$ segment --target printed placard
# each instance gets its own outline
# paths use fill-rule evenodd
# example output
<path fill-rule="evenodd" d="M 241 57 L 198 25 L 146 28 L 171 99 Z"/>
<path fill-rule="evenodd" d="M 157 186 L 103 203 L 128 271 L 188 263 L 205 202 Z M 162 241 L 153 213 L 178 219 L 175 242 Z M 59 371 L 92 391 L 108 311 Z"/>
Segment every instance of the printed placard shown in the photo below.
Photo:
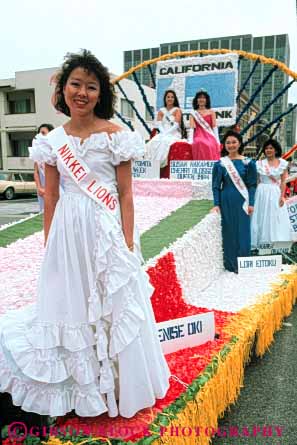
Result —
<path fill-rule="evenodd" d="M 155 178 L 159 179 L 160 177 L 160 161 L 144 160 L 137 160 L 132 163 L 132 174 L 133 178 L 139 178 L 137 179 L 144 178 L 148 179 L 151 178 Z"/>
<path fill-rule="evenodd" d="M 293 197 L 286 200 L 286 203 L 289 216 L 291 225 L 291 228 L 293 232 L 297 232 L 297 196 L 293 196 Z"/>
<path fill-rule="evenodd" d="M 201 161 L 197 160 L 191 161 L 170 161 L 170 179 L 185 179 L 211 181 L 212 175 L 213 166 L 216 161 L 210 160 L 209 161 L 205 160 Z"/>
<path fill-rule="evenodd" d="M 208 341 L 214 340 L 215 332 L 215 326 L 214 313 L 212 312 L 205 313 L 196 315 L 162 322 L 157 324 L 158 335 L 164 354 L 168 354 L 179 350 L 204 344 Z"/>
<path fill-rule="evenodd" d="M 242 274 L 242 273 L 264 271 L 271 270 L 269 271 L 279 272 L 281 271 L 282 263 L 282 255 L 271 255 L 269 256 L 258 256 L 242 257 L 238 257 L 238 272 Z"/>
<path fill-rule="evenodd" d="M 259 247 L 258 251 L 259 255 L 264 255 L 285 254 L 290 253 L 293 242 L 287 241 L 289 242 L 284 242 L 264 243 L 259 245 Z"/>
<path fill-rule="evenodd" d="M 204 90 L 210 95 L 211 105 L 216 114 L 218 126 L 226 126 L 234 124 L 236 120 L 236 112 L 237 104 L 236 100 L 238 85 L 238 54 L 227 53 L 229 54 L 210 55 L 203 57 L 198 56 L 176 59 L 172 59 L 158 62 L 156 66 L 156 85 L 157 111 L 163 106 L 163 97 L 166 90 L 172 89 L 176 92 L 180 106 L 184 113 L 188 112 L 193 108 L 192 103 L 197 91 Z"/>

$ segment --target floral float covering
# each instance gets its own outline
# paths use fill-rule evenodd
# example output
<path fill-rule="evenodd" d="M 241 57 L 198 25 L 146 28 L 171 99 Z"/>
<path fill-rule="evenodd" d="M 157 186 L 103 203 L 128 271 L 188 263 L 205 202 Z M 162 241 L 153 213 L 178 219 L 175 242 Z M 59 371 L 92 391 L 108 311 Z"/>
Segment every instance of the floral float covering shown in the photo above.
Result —
<path fill-rule="evenodd" d="M 152 302 L 157 322 L 211 311 L 215 313 L 216 339 L 200 346 L 173 353 L 166 356 L 172 374 L 170 388 L 165 398 L 158 401 L 154 407 L 141 411 L 131 419 L 116 418 L 112 419 L 105 415 L 95 418 L 81 418 L 71 415 L 57 419 L 57 431 L 70 430 L 67 438 L 53 434 L 47 439 L 48 445 L 58 445 L 62 442 L 79 442 L 77 434 L 85 435 L 84 443 L 94 440 L 99 443 L 176 444 L 191 444 L 208 445 L 217 427 L 217 420 L 229 404 L 236 400 L 243 382 L 244 366 L 248 361 L 252 343 L 256 341 L 256 353 L 262 356 L 273 339 L 274 332 L 281 327 L 282 319 L 290 313 L 297 294 L 297 276 L 295 268 L 286 266 L 281 276 L 263 275 L 256 280 L 252 290 L 248 285 L 250 277 L 240 281 L 240 288 L 234 274 L 223 272 L 219 216 L 210 214 L 178 240 L 146 264 L 146 270 L 155 289 Z M 29 303 L 35 299 L 36 280 L 42 256 L 43 234 L 38 233 L 0 250 L 1 313 Z M 135 184 L 136 202 L 136 220 L 143 233 L 190 199 L 190 188 L 187 181 L 181 194 L 177 184 L 172 183 L 171 194 L 167 182 L 147 181 L 147 197 L 144 192 L 143 183 Z M 184 436 L 170 435 L 171 428 L 188 428 Z M 146 209 L 145 216 L 141 211 L 144 204 Z M 242 288 L 248 288 L 249 292 L 241 292 Z M 198 424 L 201 428 L 201 433 L 195 428 Z M 147 216 L 148 207 L 153 215 Z M 206 431 L 207 426 L 211 426 L 212 431 Z M 158 193 L 158 197 L 154 196 L 154 191 Z"/>

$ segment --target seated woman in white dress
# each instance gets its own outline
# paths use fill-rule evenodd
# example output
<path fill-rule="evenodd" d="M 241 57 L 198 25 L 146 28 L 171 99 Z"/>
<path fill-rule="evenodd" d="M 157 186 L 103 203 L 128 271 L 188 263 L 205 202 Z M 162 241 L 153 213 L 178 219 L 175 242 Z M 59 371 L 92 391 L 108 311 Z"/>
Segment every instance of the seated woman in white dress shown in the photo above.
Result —
<path fill-rule="evenodd" d="M 167 392 L 170 373 L 161 349 L 150 300 L 153 290 L 135 252 L 131 174 L 131 159 L 144 155 L 144 143 L 137 133 L 125 130 L 108 120 L 112 117 L 115 97 L 107 69 L 86 49 L 77 54 L 68 54 L 56 79 L 55 108 L 70 117 L 67 123 L 44 136 L 38 134 L 31 149 L 31 157 L 37 162 L 45 162 L 46 185 L 45 190 L 45 227 L 46 249 L 39 279 L 37 304 L 9 313 L 0 319 L 0 391 L 12 394 L 13 403 L 26 411 L 51 416 L 62 416 L 74 409 L 78 416 L 97 416 L 107 411 L 110 416 L 132 417 L 137 411 L 154 405 L 156 398 L 163 398 Z M 59 176 L 64 178 L 64 194 L 59 197 Z"/>
<path fill-rule="evenodd" d="M 173 90 L 167 90 L 164 95 L 164 106 L 158 111 L 155 127 L 159 130 L 159 134 L 153 137 L 146 145 L 146 156 L 150 159 L 160 161 L 160 168 L 167 167 L 169 150 L 172 144 L 182 139 L 181 129 L 182 123 L 182 114 L 176 94 Z"/>
<path fill-rule="evenodd" d="M 270 139 L 265 142 L 263 147 L 265 159 L 257 161 L 258 183 L 255 198 L 255 203 L 251 226 L 252 247 L 257 248 L 260 244 L 291 241 L 292 239 L 291 226 L 287 209 L 285 202 L 285 192 L 288 162 L 281 158 L 282 150 L 280 145 L 275 139 Z"/>

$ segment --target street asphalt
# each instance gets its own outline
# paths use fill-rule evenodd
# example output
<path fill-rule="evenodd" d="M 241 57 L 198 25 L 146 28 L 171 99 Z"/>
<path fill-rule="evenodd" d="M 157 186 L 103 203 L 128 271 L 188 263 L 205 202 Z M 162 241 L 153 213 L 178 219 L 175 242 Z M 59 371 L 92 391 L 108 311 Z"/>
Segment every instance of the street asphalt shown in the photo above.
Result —
<path fill-rule="evenodd" d="M 37 214 L 39 211 L 39 206 L 38 202 L 37 197 L 30 195 L 27 197 L 18 198 L 11 200 L 6 200 L 0 195 L 0 226 L 6 224 L 25 218 L 33 214 Z"/>

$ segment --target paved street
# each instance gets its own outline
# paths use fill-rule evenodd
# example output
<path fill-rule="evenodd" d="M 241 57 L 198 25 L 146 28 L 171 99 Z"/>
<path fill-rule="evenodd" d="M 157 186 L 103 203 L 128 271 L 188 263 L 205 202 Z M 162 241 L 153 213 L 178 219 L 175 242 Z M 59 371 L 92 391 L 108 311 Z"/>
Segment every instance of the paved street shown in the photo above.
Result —
<path fill-rule="evenodd" d="M 9 201 L 6 200 L 2 197 L 0 197 L 0 226 L 26 217 L 33 213 L 39 213 L 39 207 L 38 202 L 36 197 L 29 196 L 28 198 L 16 199 Z"/>

